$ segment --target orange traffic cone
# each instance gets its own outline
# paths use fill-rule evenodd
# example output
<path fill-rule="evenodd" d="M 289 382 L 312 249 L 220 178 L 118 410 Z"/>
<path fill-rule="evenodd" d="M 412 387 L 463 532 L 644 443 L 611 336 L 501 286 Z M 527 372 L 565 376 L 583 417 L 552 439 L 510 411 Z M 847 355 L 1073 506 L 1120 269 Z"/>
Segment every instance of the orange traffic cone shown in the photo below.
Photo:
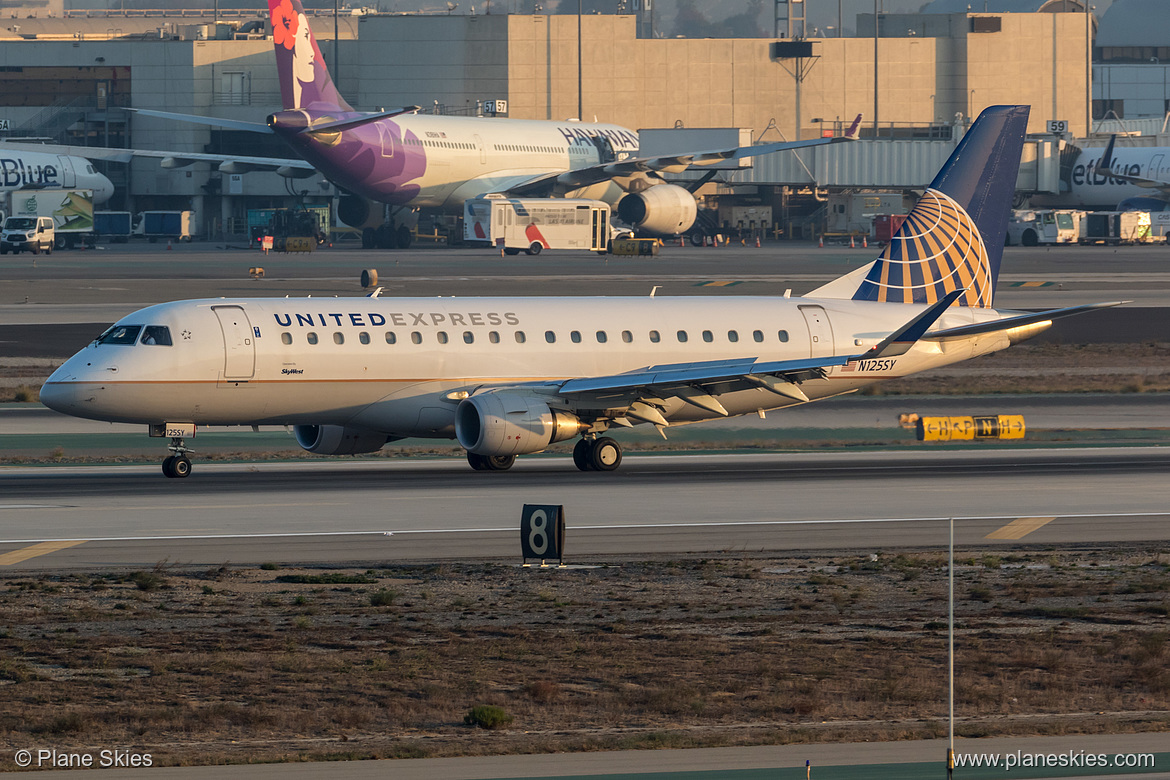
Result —
<path fill-rule="evenodd" d="M 863 234 L 862 247 L 867 249 L 868 245 L 867 240 L 867 236 Z"/>
<path fill-rule="evenodd" d="M 820 248 L 824 248 L 824 239 L 823 235 L 821 235 L 819 240 L 818 247 Z"/>
<path fill-rule="evenodd" d="M 851 234 L 850 243 L 850 248 L 855 248 L 855 241 L 853 236 Z"/>
<path fill-rule="evenodd" d="M 167 250 L 172 250 L 172 241 L 169 237 L 168 239 Z"/>
<path fill-rule="evenodd" d="M 761 244 L 760 237 L 757 235 L 755 242 L 755 244 L 756 248 L 760 248 Z"/>

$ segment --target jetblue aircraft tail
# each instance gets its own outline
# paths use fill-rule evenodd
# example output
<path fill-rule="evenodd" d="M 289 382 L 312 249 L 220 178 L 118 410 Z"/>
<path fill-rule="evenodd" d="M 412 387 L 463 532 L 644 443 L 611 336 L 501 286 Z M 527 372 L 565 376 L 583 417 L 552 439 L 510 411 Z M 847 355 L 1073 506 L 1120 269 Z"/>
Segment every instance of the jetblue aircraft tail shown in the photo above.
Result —
<path fill-rule="evenodd" d="M 285 109 L 309 108 L 325 111 L 354 111 L 335 88 L 326 66 L 325 60 L 311 30 L 300 0 L 268 0 L 274 36 L 274 45 L 282 95 L 282 104 Z"/>
<path fill-rule="evenodd" d="M 964 290 L 956 305 L 991 308 L 1029 115 L 1029 106 L 996 106 L 984 110 L 954 151 L 876 262 L 809 294 L 813 296 L 900 303 L 935 303 L 954 290 Z"/>

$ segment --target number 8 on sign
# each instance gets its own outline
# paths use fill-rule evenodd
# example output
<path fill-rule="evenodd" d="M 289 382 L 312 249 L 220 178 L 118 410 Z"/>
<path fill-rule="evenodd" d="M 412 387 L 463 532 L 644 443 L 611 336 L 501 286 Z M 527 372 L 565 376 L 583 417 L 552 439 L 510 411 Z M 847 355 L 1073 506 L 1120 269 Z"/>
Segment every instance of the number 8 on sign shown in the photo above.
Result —
<path fill-rule="evenodd" d="M 548 518 L 546 513 L 542 508 L 532 513 L 529 521 L 530 529 L 528 536 L 529 548 L 532 552 L 534 557 L 546 557 L 548 548 Z"/>
<path fill-rule="evenodd" d="M 562 562 L 565 523 L 563 505 L 527 505 L 523 507 L 521 522 L 521 543 L 523 559 L 537 558 L 543 560 L 555 558 Z"/>

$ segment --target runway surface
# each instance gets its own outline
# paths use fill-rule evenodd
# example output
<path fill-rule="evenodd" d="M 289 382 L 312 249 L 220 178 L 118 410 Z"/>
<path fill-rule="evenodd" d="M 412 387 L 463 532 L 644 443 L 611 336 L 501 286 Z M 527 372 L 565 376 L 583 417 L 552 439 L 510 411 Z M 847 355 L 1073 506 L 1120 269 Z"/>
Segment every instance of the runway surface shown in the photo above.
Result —
<path fill-rule="evenodd" d="M 562 504 L 566 509 L 570 557 L 769 550 L 883 550 L 944 544 L 948 517 L 956 517 L 957 541 L 961 545 L 1069 544 L 1170 540 L 1170 451 L 1160 448 L 901 453 L 684 456 L 631 456 L 613 473 L 579 473 L 566 458 L 524 459 L 507 473 L 479 473 L 453 461 L 385 461 L 236 465 L 199 464 L 189 480 L 166 480 L 155 467 L 7 468 L 0 472 L 0 555 L 52 543 L 2 560 L 12 567 L 51 568 L 154 563 L 357 562 L 518 556 L 519 517 L 523 503 Z"/>

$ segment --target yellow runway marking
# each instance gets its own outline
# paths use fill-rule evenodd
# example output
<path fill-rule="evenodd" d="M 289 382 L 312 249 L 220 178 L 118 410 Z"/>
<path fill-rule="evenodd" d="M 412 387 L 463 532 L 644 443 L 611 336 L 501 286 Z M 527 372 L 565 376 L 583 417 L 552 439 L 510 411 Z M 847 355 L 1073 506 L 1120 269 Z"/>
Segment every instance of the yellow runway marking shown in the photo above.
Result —
<path fill-rule="evenodd" d="M 6 566 L 22 562 L 32 558 L 48 554 L 60 550 L 86 543 L 86 540 L 75 540 L 73 541 L 61 541 L 45 542 L 36 544 L 0 555 L 0 566 Z"/>
<path fill-rule="evenodd" d="M 987 535 L 986 539 L 1018 540 L 1053 521 L 1056 517 L 1028 517 L 1017 519 Z"/>

